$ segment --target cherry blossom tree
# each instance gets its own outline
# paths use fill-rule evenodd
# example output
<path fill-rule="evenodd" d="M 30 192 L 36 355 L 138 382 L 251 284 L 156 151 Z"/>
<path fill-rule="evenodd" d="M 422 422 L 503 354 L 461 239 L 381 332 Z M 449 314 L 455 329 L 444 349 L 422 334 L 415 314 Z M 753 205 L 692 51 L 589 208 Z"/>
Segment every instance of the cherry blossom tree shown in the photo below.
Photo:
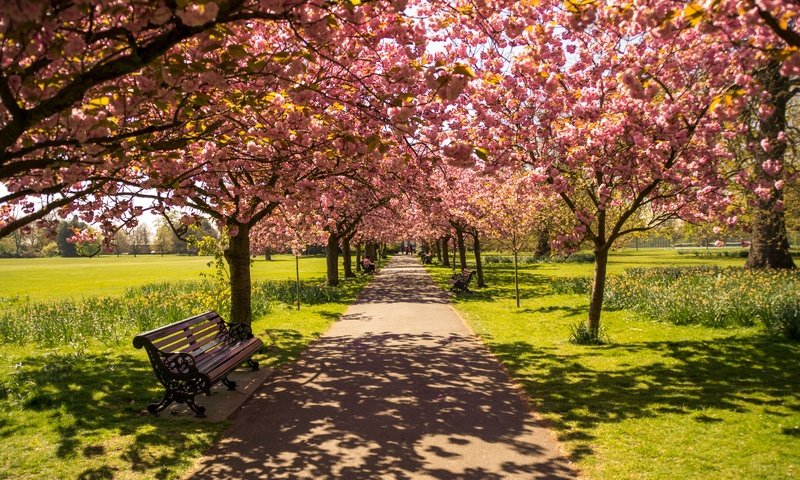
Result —
<path fill-rule="evenodd" d="M 573 214 L 570 231 L 562 230 L 553 244 L 562 249 L 574 249 L 587 240 L 595 252 L 595 272 L 587 324 L 592 337 L 598 338 L 609 251 L 618 237 L 657 227 L 677 217 L 700 222 L 717 216 L 729 204 L 718 166 L 728 153 L 718 146 L 724 123 L 734 118 L 734 109 L 715 108 L 723 97 L 734 103 L 739 99 L 725 96 L 741 71 L 736 63 L 708 59 L 727 59 L 729 51 L 722 45 L 705 43 L 700 32 L 689 28 L 673 36 L 659 36 L 647 25 L 639 24 L 636 10 L 623 22 L 614 8 L 596 8 L 590 17 L 544 2 L 521 17 L 507 17 L 506 37 L 512 66 L 487 49 L 477 60 L 480 82 L 474 82 L 459 114 L 464 126 L 457 135 L 464 143 L 454 146 L 452 157 L 474 163 L 476 154 L 498 164 L 527 165 Z"/>
<path fill-rule="evenodd" d="M 174 46 L 225 23 L 255 16 L 276 21 L 290 18 L 291 11 L 271 12 L 254 10 L 241 1 L 205 4 L 161 2 L 144 3 L 113 1 L 92 4 L 80 2 L 4 1 L 2 5 L 0 57 L 0 180 L 8 191 L 0 196 L 0 236 L 96 192 L 113 193 L 111 180 L 124 166 L 124 153 L 131 141 L 141 139 L 154 149 L 163 148 L 152 135 L 168 131 L 183 122 L 183 113 L 197 100 L 160 86 L 160 73 L 174 75 L 185 66 L 174 63 L 183 59 L 168 54 Z M 173 111 L 163 112 L 164 98 L 181 97 Z M 13 205 L 23 205 L 23 216 L 12 216 Z"/>
<path fill-rule="evenodd" d="M 753 241 L 747 263 L 750 268 L 795 268 L 789 252 L 784 217 L 783 185 L 793 173 L 785 155 L 785 144 L 790 140 L 785 115 L 787 103 L 797 92 L 796 77 L 800 71 L 799 38 L 795 27 L 800 12 L 792 2 L 751 0 L 744 1 L 716 0 L 693 2 L 663 0 L 658 2 L 642 2 L 633 9 L 616 9 L 616 15 L 622 22 L 631 17 L 663 38 L 678 36 L 686 29 L 694 29 L 705 37 L 707 42 L 724 44 L 728 50 L 728 61 L 742 65 L 744 74 L 730 79 L 735 88 L 728 95 L 742 97 L 735 102 L 720 101 L 719 107 L 739 110 L 741 101 L 746 100 L 750 107 L 745 117 L 738 120 L 750 158 L 749 165 L 740 164 L 737 178 L 750 193 L 749 206 Z M 585 19 L 594 17 L 599 7 L 593 2 L 573 4 L 574 15 Z M 719 57 L 709 58 L 709 62 L 727 61 Z"/>
<path fill-rule="evenodd" d="M 536 180 L 522 170 L 514 169 L 506 169 L 485 180 L 482 188 L 476 192 L 475 211 L 486 212 L 471 220 L 480 225 L 490 236 L 513 253 L 514 280 L 516 307 L 520 307 L 520 297 L 518 271 L 518 259 L 519 253 L 530 246 L 535 234 L 554 212 L 555 198 L 547 198 Z"/>
<path fill-rule="evenodd" d="M 117 196 L 120 184 L 116 180 L 130 174 L 130 157 L 175 150 L 211 133 L 215 124 L 206 120 L 214 91 L 227 88 L 227 79 L 245 71 L 252 75 L 276 74 L 302 68 L 305 62 L 325 58 L 338 61 L 346 72 L 358 57 L 358 48 L 348 53 L 343 49 L 356 40 L 386 56 L 377 64 L 381 75 L 395 76 L 403 85 L 425 84 L 421 80 L 422 63 L 413 67 L 408 59 L 424 52 L 424 30 L 417 29 L 404 14 L 407 1 L 322 2 L 314 0 L 248 0 L 180 2 L 131 2 L 120 0 L 98 3 L 8 2 L 2 4 L 4 15 L 0 20 L 0 181 L 6 188 L 0 194 L 0 237 L 57 209 L 66 216 L 83 200 L 86 213 L 100 208 L 95 198 Z M 400 120 L 409 113 L 416 91 L 411 86 L 396 99 L 385 99 L 381 109 Z M 458 75 L 442 66 L 431 73 L 438 89 L 461 83 Z M 289 47 L 253 56 L 253 48 L 264 51 L 264 46 L 280 44 Z M 324 83 L 307 84 L 309 91 L 325 91 Z M 369 83 L 354 83 L 353 88 L 370 89 Z M 391 50 L 384 47 L 384 39 L 396 46 Z"/>

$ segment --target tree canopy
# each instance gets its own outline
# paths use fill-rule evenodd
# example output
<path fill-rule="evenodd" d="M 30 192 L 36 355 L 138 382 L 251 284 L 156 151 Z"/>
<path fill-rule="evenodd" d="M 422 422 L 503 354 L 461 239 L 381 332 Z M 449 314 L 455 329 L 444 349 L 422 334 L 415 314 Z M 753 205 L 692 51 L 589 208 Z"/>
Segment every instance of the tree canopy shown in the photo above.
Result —
<path fill-rule="evenodd" d="M 179 238 L 189 226 L 209 217 L 228 238 L 225 257 L 231 270 L 232 320 L 250 322 L 249 258 L 252 250 L 283 242 L 297 252 L 304 243 L 327 243 L 330 255 L 353 242 L 367 245 L 402 240 L 439 242 L 455 235 L 464 262 L 464 234 L 478 247 L 481 235 L 524 235 L 516 230 L 538 222 L 553 228 L 552 247 L 566 251 L 588 244 L 597 259 L 589 326 L 597 334 L 605 279 L 605 262 L 615 240 L 679 220 L 733 225 L 749 207 L 761 250 L 780 250 L 786 243 L 783 187 L 795 175 L 787 146 L 793 139 L 787 110 L 800 72 L 800 40 L 794 26 L 800 12 L 781 1 L 592 0 L 218 0 L 131 2 L 0 2 L 0 238 L 33 223 L 55 229 L 56 215 L 99 227 L 110 242 L 121 229 L 132 230 L 148 209 L 170 219 L 169 226 Z M 72 240 L 90 243 L 100 236 L 100 229 L 74 233 Z"/>

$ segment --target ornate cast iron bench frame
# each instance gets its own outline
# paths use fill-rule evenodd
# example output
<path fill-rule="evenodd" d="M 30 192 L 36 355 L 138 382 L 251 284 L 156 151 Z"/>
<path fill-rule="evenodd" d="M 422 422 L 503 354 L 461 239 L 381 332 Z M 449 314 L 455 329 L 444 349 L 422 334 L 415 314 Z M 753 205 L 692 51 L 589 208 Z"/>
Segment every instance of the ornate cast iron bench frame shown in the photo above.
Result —
<path fill-rule="evenodd" d="M 236 388 L 235 382 L 228 380 L 227 375 L 245 362 L 254 370 L 258 370 L 258 363 L 249 358 L 262 347 L 263 342 L 254 336 L 249 325 L 226 323 L 216 312 L 210 311 L 135 336 L 133 340 L 134 348 L 145 348 L 156 376 L 167 392 L 160 402 L 149 404 L 147 409 L 154 416 L 174 402 L 187 404 L 198 417 L 205 417 L 205 408 L 196 404 L 193 398 L 200 393 L 210 394 L 211 387 L 220 380 L 230 391 Z"/>
<path fill-rule="evenodd" d="M 470 292 L 468 286 L 474 275 L 476 271 L 469 271 L 469 273 L 464 273 L 454 274 L 451 278 L 450 282 L 452 291 L 457 293 L 458 292 Z"/>

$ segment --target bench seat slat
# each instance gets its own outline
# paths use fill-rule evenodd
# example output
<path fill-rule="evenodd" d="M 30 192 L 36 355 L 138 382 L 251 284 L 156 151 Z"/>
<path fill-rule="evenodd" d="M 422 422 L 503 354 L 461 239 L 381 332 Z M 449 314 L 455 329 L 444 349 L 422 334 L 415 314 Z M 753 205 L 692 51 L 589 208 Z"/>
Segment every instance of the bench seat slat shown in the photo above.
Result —
<path fill-rule="evenodd" d="M 207 373 L 214 369 L 227 358 L 234 357 L 237 355 L 237 351 L 247 352 L 251 350 L 256 351 L 261 345 L 261 341 L 255 338 L 237 342 L 221 346 L 217 348 L 196 357 L 196 366 L 200 372 Z"/>
<path fill-rule="evenodd" d="M 241 350 L 237 351 L 235 355 L 228 357 L 224 362 L 217 365 L 211 370 L 208 373 L 209 378 L 215 381 L 224 376 L 229 372 L 237 367 L 248 359 L 251 355 L 259 350 L 262 344 L 261 341 L 256 339 L 256 341 L 248 344 Z"/>

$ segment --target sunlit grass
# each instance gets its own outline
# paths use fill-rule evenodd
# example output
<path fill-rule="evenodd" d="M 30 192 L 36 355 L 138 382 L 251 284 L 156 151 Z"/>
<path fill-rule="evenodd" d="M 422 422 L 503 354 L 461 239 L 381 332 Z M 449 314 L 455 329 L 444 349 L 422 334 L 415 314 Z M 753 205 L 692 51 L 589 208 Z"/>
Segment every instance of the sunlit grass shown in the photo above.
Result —
<path fill-rule="evenodd" d="M 191 290 L 191 284 L 162 283 L 170 278 L 196 281 L 208 258 L 164 257 L 164 265 L 159 265 L 160 256 L 131 258 L 83 259 L 75 263 L 60 259 L 47 262 L 19 261 L 52 272 L 65 272 L 84 262 L 98 261 L 89 269 L 96 279 L 83 283 L 83 292 L 69 278 L 59 277 L 49 283 L 54 292 L 40 290 L 24 301 L 5 306 L 9 309 L 24 308 L 45 309 L 36 303 L 49 300 L 53 309 L 72 307 L 84 312 L 61 323 L 53 316 L 53 335 L 64 334 L 66 329 L 78 334 L 62 337 L 63 342 L 0 344 L 0 478 L 19 479 L 82 478 L 179 479 L 198 456 L 214 442 L 227 423 L 196 422 L 188 420 L 155 418 L 145 414 L 144 407 L 163 395 L 144 351 L 134 349 L 130 343 L 135 330 L 161 324 L 192 314 Z M 331 294 L 320 286 L 325 276 L 324 257 L 304 258 L 300 262 L 301 277 L 306 287 L 300 311 L 293 305 L 293 291 L 284 281 L 295 277 L 294 257 L 278 256 L 273 262 L 257 261 L 253 264 L 254 280 L 273 279 L 282 282 L 256 285 L 256 297 L 268 305 L 256 305 L 253 331 L 266 345 L 255 358 L 261 365 L 276 367 L 297 359 L 308 344 L 325 332 L 355 298 L 369 278 L 348 279 Z M 23 268 L 11 267 L 12 263 L 5 263 L 3 272 L 14 271 L 18 282 L 26 278 Z M 103 314 L 136 317 L 121 325 Z M 146 288 L 140 285 L 154 282 L 163 282 Z M 97 300 L 97 295 L 108 295 L 104 301 Z M 122 285 L 132 288 L 124 295 Z M 80 310 L 85 303 L 95 307 Z"/>
<path fill-rule="evenodd" d="M 60 258 L 0 259 L 0 302 L 11 299 L 17 302 L 87 297 L 102 295 L 121 295 L 127 288 L 153 283 L 199 280 L 201 273 L 210 271 L 207 265 L 213 258 L 203 256 L 151 255 L 127 256 L 102 256 L 94 258 Z M 253 261 L 251 272 L 252 280 L 283 280 L 295 278 L 295 258 L 290 255 L 272 255 L 273 261 L 265 261 L 262 256 Z M 323 281 L 325 277 L 325 256 L 302 256 L 300 260 L 301 275 L 308 280 Z"/>
<path fill-rule="evenodd" d="M 554 294 L 549 285 L 554 278 L 591 275 L 592 264 L 526 265 L 522 272 L 522 308 L 515 308 L 510 265 L 486 265 L 487 288 L 456 296 L 456 308 L 525 389 L 535 408 L 554 430 L 585 478 L 593 480 L 630 479 L 783 479 L 800 477 L 800 399 L 797 395 L 800 373 L 795 367 L 800 359 L 800 344 L 766 336 L 760 327 L 711 328 L 702 326 L 682 326 L 648 320 L 628 310 L 605 311 L 602 318 L 612 342 L 604 346 L 580 346 L 569 343 L 570 326 L 585 319 L 589 308 L 587 295 Z M 628 267 L 694 265 L 742 266 L 743 259 L 679 256 L 673 251 L 644 250 L 613 253 L 611 273 L 616 275 Z M 429 269 L 444 288 L 450 270 L 435 266 Z"/>

